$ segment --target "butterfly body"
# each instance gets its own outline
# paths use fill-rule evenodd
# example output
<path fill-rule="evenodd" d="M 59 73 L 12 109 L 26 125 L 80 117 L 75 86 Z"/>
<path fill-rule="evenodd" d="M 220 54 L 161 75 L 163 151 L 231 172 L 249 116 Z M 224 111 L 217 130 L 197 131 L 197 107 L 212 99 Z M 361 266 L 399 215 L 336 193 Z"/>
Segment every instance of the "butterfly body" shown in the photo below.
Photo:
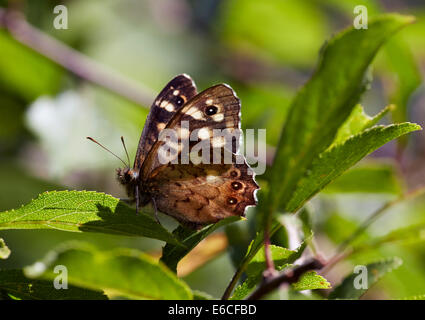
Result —
<path fill-rule="evenodd" d="M 223 147 L 222 139 L 217 139 L 213 134 L 214 130 L 228 130 L 234 134 L 234 139 L 239 140 L 240 116 L 240 102 L 231 88 L 224 84 L 213 86 L 198 94 L 191 78 L 186 75 L 179 75 L 169 82 L 154 101 L 141 136 L 133 168 L 117 169 L 117 178 L 125 187 L 130 198 L 135 200 L 137 209 L 152 202 L 156 209 L 177 219 L 180 223 L 197 228 L 207 224 L 214 223 L 228 216 L 235 215 L 244 216 L 246 207 L 256 205 L 255 191 L 259 188 L 254 179 L 253 173 L 243 158 L 237 154 L 238 146 L 219 154 L 220 163 L 201 163 L 170 161 L 164 163 L 160 161 L 163 143 L 159 134 L 165 129 L 174 129 L 179 139 L 175 146 L 175 160 L 192 151 L 194 142 L 185 147 L 182 141 L 195 133 L 199 139 L 211 143 L 211 154 Z M 227 153 L 233 161 L 225 163 L 224 158 Z M 184 127 L 185 122 L 188 126 Z"/>

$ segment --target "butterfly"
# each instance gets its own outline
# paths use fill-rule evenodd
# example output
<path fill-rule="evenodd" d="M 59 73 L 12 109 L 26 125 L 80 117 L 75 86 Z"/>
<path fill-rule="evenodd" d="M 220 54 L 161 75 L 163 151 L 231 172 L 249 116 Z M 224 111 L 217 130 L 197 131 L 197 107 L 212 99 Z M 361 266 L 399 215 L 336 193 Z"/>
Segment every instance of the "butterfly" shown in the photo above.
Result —
<path fill-rule="evenodd" d="M 173 159 L 185 152 L 190 152 L 194 145 L 191 141 L 187 151 L 181 147 L 181 138 L 188 136 L 196 131 L 199 137 L 211 142 L 210 147 L 211 154 L 224 145 L 211 133 L 215 130 L 223 129 L 236 131 L 240 129 L 240 101 L 229 85 L 219 84 L 211 87 L 198 94 L 193 80 L 185 73 L 173 78 L 164 88 L 155 99 L 146 120 L 138 146 L 133 168 L 117 168 L 117 176 L 120 183 L 125 186 L 128 195 L 136 204 L 136 210 L 152 202 L 155 209 L 174 218 L 184 225 L 197 229 L 205 225 L 217 222 L 229 216 L 244 216 L 247 207 L 256 205 L 256 192 L 259 188 L 254 178 L 254 174 L 242 155 L 238 154 L 238 144 L 232 144 L 231 149 L 224 152 L 220 158 L 221 162 L 207 163 L 177 163 L 173 161 L 164 164 L 158 159 L 165 142 L 160 139 L 161 132 L 165 129 L 173 129 L 180 134 Z M 225 152 L 230 153 L 232 161 L 230 163 L 223 161 Z M 189 124 L 188 129 L 182 126 L 185 122 Z"/>

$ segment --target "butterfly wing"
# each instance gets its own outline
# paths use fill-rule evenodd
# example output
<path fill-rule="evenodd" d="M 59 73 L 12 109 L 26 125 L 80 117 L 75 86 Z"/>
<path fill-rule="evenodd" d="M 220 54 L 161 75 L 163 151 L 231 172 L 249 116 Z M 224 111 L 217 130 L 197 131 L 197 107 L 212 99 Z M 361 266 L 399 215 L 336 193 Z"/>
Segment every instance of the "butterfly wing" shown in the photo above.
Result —
<path fill-rule="evenodd" d="M 259 188 L 254 179 L 253 173 L 241 155 L 237 155 L 238 149 L 238 143 L 234 144 L 226 151 L 220 152 L 220 162 L 207 164 L 201 163 L 197 165 L 192 162 L 185 164 L 161 163 L 160 158 L 161 147 L 165 142 L 159 140 L 155 143 L 147 157 L 141 171 L 142 182 L 148 186 L 152 197 L 160 211 L 174 217 L 181 222 L 194 226 L 199 226 L 216 222 L 228 216 L 237 215 L 244 216 L 246 206 L 256 205 L 255 191 Z M 196 132 L 200 140 L 208 139 L 211 153 L 225 146 L 213 133 L 213 129 L 226 129 L 239 141 L 240 115 L 240 101 L 230 87 L 226 85 L 217 85 L 204 91 L 193 98 L 175 114 L 166 127 L 179 133 L 179 139 L 184 135 L 182 124 L 185 120 L 189 125 L 188 134 Z M 177 155 L 183 150 L 177 145 Z M 230 153 L 230 163 L 224 161 Z M 193 146 L 191 145 L 188 152 L 190 153 Z"/>
<path fill-rule="evenodd" d="M 187 75 L 183 74 L 177 76 L 170 81 L 159 94 L 152 105 L 149 113 L 140 139 L 134 164 L 134 168 L 140 169 L 153 144 L 157 141 L 159 133 L 166 125 L 177 111 L 189 100 L 197 94 L 197 89 L 192 79 Z"/>
<path fill-rule="evenodd" d="M 171 216 L 183 223 L 196 227 L 217 222 L 222 219 L 231 216 L 244 216 L 246 207 L 256 205 L 255 191 L 259 188 L 256 183 L 249 167 L 245 161 L 240 164 L 235 163 L 223 165 L 223 164 L 177 165 L 169 164 L 161 170 L 154 182 L 156 191 L 154 197 L 158 210 Z"/>
<path fill-rule="evenodd" d="M 179 109 L 169 122 L 166 128 L 175 130 L 180 140 L 195 132 L 200 140 L 205 139 L 210 140 L 212 148 L 222 148 L 225 142 L 221 137 L 214 137 L 214 130 L 226 130 L 226 134 L 233 137 L 233 142 L 229 150 L 236 154 L 239 148 L 240 126 L 240 112 L 241 106 L 240 101 L 230 86 L 224 84 L 220 84 L 209 88 L 200 93 L 187 102 L 183 108 Z M 166 149 L 161 147 L 166 143 L 163 141 L 157 141 L 143 164 L 141 172 L 142 181 L 149 179 L 150 173 L 156 168 L 162 165 L 161 156 L 161 152 Z M 176 145 L 175 157 L 179 157 L 182 150 L 182 144 Z M 185 122 L 189 127 L 187 128 L 181 127 Z M 169 161 L 175 160 L 169 157 Z"/>

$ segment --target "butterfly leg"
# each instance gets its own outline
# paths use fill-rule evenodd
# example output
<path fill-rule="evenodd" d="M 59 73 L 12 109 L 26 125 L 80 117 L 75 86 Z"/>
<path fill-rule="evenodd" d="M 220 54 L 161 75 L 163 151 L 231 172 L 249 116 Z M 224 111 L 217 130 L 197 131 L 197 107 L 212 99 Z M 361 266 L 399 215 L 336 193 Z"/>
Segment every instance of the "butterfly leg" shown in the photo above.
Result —
<path fill-rule="evenodd" d="M 161 224 L 158 217 L 158 212 L 156 202 L 154 198 L 152 196 L 152 201 L 155 212 L 155 218 L 158 223 L 158 224 L 162 225 Z"/>
<path fill-rule="evenodd" d="M 132 204 L 134 204 L 134 200 L 133 200 L 130 198 L 120 198 L 120 202 L 121 201 L 129 205 Z"/>
<path fill-rule="evenodd" d="M 136 209 L 136 214 L 140 213 L 139 212 L 139 187 L 137 184 L 135 187 L 135 193 Z"/>

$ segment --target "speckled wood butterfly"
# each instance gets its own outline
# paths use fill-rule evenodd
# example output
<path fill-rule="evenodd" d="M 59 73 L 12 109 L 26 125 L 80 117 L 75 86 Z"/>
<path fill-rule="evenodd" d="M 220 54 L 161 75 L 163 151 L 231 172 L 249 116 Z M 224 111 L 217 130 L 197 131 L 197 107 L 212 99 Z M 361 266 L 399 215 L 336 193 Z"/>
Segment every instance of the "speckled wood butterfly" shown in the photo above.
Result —
<path fill-rule="evenodd" d="M 197 228 L 207 224 L 214 223 L 228 216 L 244 216 L 246 207 L 256 205 L 255 191 L 259 188 L 254 179 L 254 175 L 243 157 L 241 161 L 214 163 L 185 164 L 171 163 L 161 164 L 158 160 L 158 153 L 163 142 L 159 140 L 160 132 L 166 128 L 177 130 L 182 135 L 188 136 L 192 131 L 197 130 L 200 139 L 211 139 L 211 150 L 218 146 L 211 133 L 216 129 L 240 129 L 240 101 L 234 92 L 228 85 L 220 84 L 209 88 L 198 94 L 194 83 L 190 77 L 184 74 L 173 78 L 159 94 L 152 105 L 141 136 L 133 168 L 116 169 L 120 183 L 124 185 L 130 198 L 136 202 L 136 210 L 151 202 L 155 209 L 173 217 L 181 223 L 190 227 Z M 238 147 L 232 147 L 233 161 L 238 155 Z M 183 131 L 181 124 L 185 122 L 189 124 L 188 132 Z M 177 148 L 178 152 L 182 153 L 182 148 Z M 193 147 L 192 143 L 189 148 Z"/>

